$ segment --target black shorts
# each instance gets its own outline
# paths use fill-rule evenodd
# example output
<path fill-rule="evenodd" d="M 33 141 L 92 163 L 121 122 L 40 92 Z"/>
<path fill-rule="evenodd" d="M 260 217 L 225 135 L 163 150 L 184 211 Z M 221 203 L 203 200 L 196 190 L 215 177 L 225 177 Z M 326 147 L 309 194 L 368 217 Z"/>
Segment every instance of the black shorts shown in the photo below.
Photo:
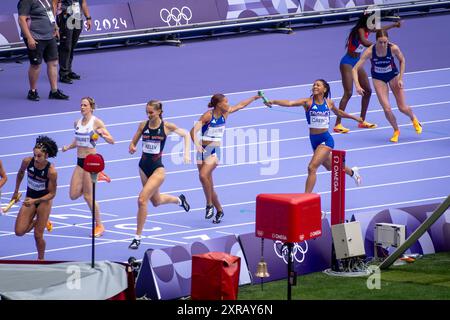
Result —
<path fill-rule="evenodd" d="M 37 40 L 36 49 L 34 50 L 29 49 L 27 40 L 24 37 L 24 41 L 27 47 L 27 51 L 29 60 L 31 65 L 40 65 L 42 62 L 42 58 L 46 62 L 58 60 L 58 49 L 57 42 L 55 38 L 48 40 Z"/>
<path fill-rule="evenodd" d="M 151 176 L 156 169 L 161 167 L 164 168 L 164 166 L 162 163 L 161 158 L 159 158 L 155 162 L 151 157 L 147 156 L 142 156 L 139 163 L 139 166 L 147 177 L 148 178 Z"/>
<path fill-rule="evenodd" d="M 82 158 L 77 158 L 77 165 L 83 169 L 84 167 L 84 160 L 86 159 Z"/>

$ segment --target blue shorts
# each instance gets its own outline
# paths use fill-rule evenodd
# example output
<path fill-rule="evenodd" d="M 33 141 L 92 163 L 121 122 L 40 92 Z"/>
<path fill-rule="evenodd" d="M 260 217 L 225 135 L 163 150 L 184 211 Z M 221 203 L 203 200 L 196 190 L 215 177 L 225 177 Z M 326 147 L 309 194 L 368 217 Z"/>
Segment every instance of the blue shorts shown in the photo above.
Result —
<path fill-rule="evenodd" d="M 352 68 L 356 65 L 360 58 L 359 57 L 353 57 L 349 55 L 348 54 L 348 53 L 344 55 L 340 62 L 340 64 L 347 64 L 352 66 Z"/>
<path fill-rule="evenodd" d="M 323 144 L 331 148 L 332 150 L 334 147 L 334 140 L 330 133 L 327 131 L 320 134 L 312 135 L 310 135 L 310 139 L 311 145 L 314 151 L 315 151 L 318 146 L 322 144 Z"/>
<path fill-rule="evenodd" d="M 388 83 L 393 79 L 399 74 L 398 70 L 394 70 L 388 73 L 377 73 L 372 71 L 371 74 L 373 79 L 375 79 Z"/>
<path fill-rule="evenodd" d="M 214 155 L 215 156 L 216 156 L 218 161 L 220 161 L 221 155 L 221 150 L 220 146 L 216 146 L 205 145 L 201 146 L 204 148 L 205 152 L 203 153 L 201 153 L 197 151 L 196 158 L 198 162 L 203 161 L 204 161 L 209 157 Z"/>

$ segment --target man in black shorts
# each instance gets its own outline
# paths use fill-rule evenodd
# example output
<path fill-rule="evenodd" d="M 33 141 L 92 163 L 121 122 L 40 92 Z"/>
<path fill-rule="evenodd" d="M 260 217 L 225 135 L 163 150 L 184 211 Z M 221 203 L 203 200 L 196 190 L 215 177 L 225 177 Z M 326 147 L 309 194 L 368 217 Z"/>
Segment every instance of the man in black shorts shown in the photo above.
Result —
<path fill-rule="evenodd" d="M 39 77 L 42 58 L 47 64 L 47 72 L 51 88 L 49 95 L 49 99 L 55 99 L 66 100 L 70 98 L 57 88 L 57 77 L 58 51 L 56 38 L 58 35 L 58 30 L 52 8 L 51 0 L 20 0 L 17 5 L 19 16 L 18 20 L 27 49 L 30 65 L 28 74 L 30 86 L 27 98 L 33 101 L 39 101 L 40 98 L 37 91 L 37 82 Z"/>

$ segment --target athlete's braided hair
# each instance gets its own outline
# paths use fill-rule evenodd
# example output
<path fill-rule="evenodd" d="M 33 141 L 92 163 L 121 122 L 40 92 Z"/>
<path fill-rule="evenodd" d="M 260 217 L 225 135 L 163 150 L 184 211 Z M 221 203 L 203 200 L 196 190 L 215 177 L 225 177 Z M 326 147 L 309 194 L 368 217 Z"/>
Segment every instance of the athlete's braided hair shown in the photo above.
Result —
<path fill-rule="evenodd" d="M 50 138 L 46 136 L 38 136 L 36 140 L 35 148 L 42 150 L 42 152 L 47 153 L 50 158 L 56 157 L 56 156 L 58 152 L 58 147 L 55 141 Z"/>

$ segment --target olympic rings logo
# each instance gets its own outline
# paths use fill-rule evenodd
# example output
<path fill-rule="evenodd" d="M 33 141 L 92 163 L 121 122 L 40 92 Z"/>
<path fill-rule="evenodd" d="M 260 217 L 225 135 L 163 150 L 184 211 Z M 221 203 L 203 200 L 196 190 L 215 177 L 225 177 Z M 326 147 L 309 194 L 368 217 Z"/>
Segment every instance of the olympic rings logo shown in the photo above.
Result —
<path fill-rule="evenodd" d="M 164 8 L 160 10 L 160 14 L 161 20 L 167 24 L 169 26 L 174 26 L 187 25 L 192 18 L 192 12 L 190 8 L 186 6 L 182 6 L 181 10 L 175 7 L 169 10 L 165 8 Z"/>
<path fill-rule="evenodd" d="M 304 261 L 306 254 L 308 251 L 308 245 L 307 241 L 304 241 L 304 246 L 303 248 L 300 244 L 302 243 L 294 243 L 291 255 L 291 261 L 298 261 L 296 262 L 301 263 Z M 274 242 L 274 250 L 276 254 L 279 258 L 282 258 L 287 265 L 288 261 L 288 247 L 282 242 L 278 240 Z"/>

